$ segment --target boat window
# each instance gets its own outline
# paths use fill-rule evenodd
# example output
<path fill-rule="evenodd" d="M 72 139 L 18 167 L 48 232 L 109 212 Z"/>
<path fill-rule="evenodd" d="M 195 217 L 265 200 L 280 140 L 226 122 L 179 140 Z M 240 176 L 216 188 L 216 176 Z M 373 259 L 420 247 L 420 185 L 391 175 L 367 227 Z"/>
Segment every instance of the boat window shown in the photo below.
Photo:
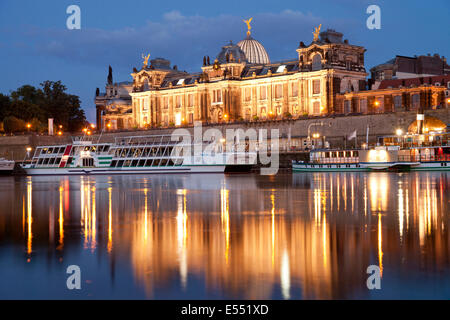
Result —
<path fill-rule="evenodd" d="M 53 165 L 55 162 L 55 158 L 50 158 L 48 163 L 49 165 Z"/>
<path fill-rule="evenodd" d="M 109 145 L 105 145 L 103 149 L 103 152 L 108 152 L 110 148 L 110 146 Z"/>
<path fill-rule="evenodd" d="M 43 160 L 45 160 L 41 158 L 38 160 L 38 164 L 43 164 Z"/>
<path fill-rule="evenodd" d="M 43 148 L 42 150 L 42 154 L 46 154 L 48 150 L 48 148 Z"/>
<path fill-rule="evenodd" d="M 62 154 L 64 153 L 65 149 L 65 147 L 61 147 L 59 150 L 59 153 Z"/>
<path fill-rule="evenodd" d="M 351 157 L 351 151 L 346 151 L 345 153 L 347 154 L 344 156 L 348 157 Z"/>
<path fill-rule="evenodd" d="M 123 167 L 129 167 L 131 163 L 131 160 L 126 160 L 123 165 Z"/>
<path fill-rule="evenodd" d="M 159 166 L 160 159 L 155 159 L 152 164 L 152 166 Z"/>
<path fill-rule="evenodd" d="M 329 158 L 330 156 L 330 152 L 325 152 L 325 158 Z"/>
<path fill-rule="evenodd" d="M 110 167 L 116 167 L 117 161 L 118 160 L 113 160 L 110 165 Z"/>
<path fill-rule="evenodd" d="M 138 166 L 141 167 L 143 167 L 145 164 L 145 159 L 141 159 L 143 160 L 139 160 Z"/>
<path fill-rule="evenodd" d="M 133 160 L 131 165 L 132 167 L 136 167 L 137 166 L 139 161 L 137 160 Z"/>
<path fill-rule="evenodd" d="M 122 167 L 124 163 L 124 160 L 119 160 L 117 167 Z"/>
<path fill-rule="evenodd" d="M 134 153 L 134 157 L 136 158 L 141 156 L 142 150 L 140 149 L 136 149 L 136 151 Z"/>
<path fill-rule="evenodd" d="M 358 157 L 359 156 L 359 152 L 358 151 L 354 151 L 353 154 L 354 157 Z"/>
<path fill-rule="evenodd" d="M 94 159 L 92 158 L 84 158 L 82 159 L 83 165 L 83 167 L 93 167 L 94 165 Z"/>
<path fill-rule="evenodd" d="M 146 168 L 147 167 L 153 166 L 152 165 L 153 160 L 148 159 L 145 164 Z"/>
<path fill-rule="evenodd" d="M 49 148 L 47 152 L 47 154 L 49 154 L 53 153 L 53 148 Z"/>
<path fill-rule="evenodd" d="M 337 154 L 340 154 L 337 156 L 342 157 L 344 156 L 344 153 L 345 152 L 341 151 Z"/>
<path fill-rule="evenodd" d="M 44 165 L 47 165 L 48 164 L 49 158 L 45 158 L 43 162 Z"/>

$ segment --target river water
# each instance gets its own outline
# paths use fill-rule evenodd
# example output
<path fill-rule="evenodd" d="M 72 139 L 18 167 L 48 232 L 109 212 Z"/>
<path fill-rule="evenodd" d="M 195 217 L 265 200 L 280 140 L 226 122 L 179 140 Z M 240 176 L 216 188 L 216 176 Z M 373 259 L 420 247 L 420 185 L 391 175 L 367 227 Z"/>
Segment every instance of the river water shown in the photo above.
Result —
<path fill-rule="evenodd" d="M 175 175 L 40 177 L 0 177 L 0 299 L 237 299 L 335 299 L 450 298 L 450 174 L 445 172 L 379 173 L 300 173 L 265 176 L 254 174 L 223 175 L 219 174 Z M 79 266 L 81 273 L 81 290 L 68 290 L 66 283 L 69 276 L 66 272 L 69 265 Z M 368 290 L 367 285 L 369 265 L 379 266 L 381 289 Z"/>

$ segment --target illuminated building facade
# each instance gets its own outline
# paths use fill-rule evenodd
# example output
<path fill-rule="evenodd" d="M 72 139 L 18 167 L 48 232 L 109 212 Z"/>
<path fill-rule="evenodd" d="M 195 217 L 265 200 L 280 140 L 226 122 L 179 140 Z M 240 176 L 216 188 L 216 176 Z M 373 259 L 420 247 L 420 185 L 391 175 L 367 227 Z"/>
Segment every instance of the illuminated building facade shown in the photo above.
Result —
<path fill-rule="evenodd" d="M 231 42 L 225 45 L 214 60 L 207 56 L 203 57 L 203 66 L 200 73 L 188 73 L 171 66 L 169 61 L 161 58 L 153 59 L 148 64 L 149 56 L 145 57 L 141 70 L 134 69 L 132 74 L 133 82 L 119 85 L 119 89 L 129 92 L 129 99 L 125 100 L 116 96 L 98 95 L 96 101 L 98 116 L 98 124 L 100 128 L 109 122 L 110 129 L 118 129 L 164 127 L 191 125 L 196 121 L 211 123 L 222 123 L 232 121 L 256 121 L 289 119 L 302 117 L 357 113 L 380 113 L 394 111 L 400 95 L 404 110 L 414 109 L 408 105 L 415 106 L 418 93 L 420 102 L 425 109 L 445 104 L 445 96 L 440 93 L 444 89 L 436 88 L 393 89 L 377 91 L 367 90 L 366 71 L 364 64 L 365 48 L 351 44 L 343 38 L 343 34 L 330 29 L 320 32 L 321 26 L 315 30 L 313 41 L 307 46 L 302 41 L 297 49 L 297 59 L 279 62 L 271 62 L 267 53 L 262 44 L 250 36 L 250 20 L 247 20 L 248 28 L 247 37 L 236 45 Z M 116 103 L 125 103 L 118 107 Z M 118 102 L 113 99 L 120 98 Z"/>

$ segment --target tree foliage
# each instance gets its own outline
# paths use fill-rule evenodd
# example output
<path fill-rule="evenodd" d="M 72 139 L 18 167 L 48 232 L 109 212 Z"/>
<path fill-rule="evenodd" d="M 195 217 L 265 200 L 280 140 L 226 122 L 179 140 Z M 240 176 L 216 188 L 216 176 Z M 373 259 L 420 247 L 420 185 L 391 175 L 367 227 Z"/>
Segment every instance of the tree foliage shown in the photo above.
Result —
<path fill-rule="evenodd" d="M 54 118 L 55 125 L 62 125 L 65 130 L 72 132 L 79 131 L 86 123 L 85 112 L 81 109 L 79 97 L 66 93 L 67 88 L 59 81 L 46 81 L 40 84 L 41 88 L 37 88 L 30 85 L 25 85 L 12 92 L 10 97 L 6 96 L 0 94 L 0 120 L 5 121 L 7 117 L 13 117 L 28 122 L 33 122 L 32 126 L 33 130 L 41 129 L 45 127 L 48 118 Z M 7 126 L 5 125 L 5 132 Z"/>

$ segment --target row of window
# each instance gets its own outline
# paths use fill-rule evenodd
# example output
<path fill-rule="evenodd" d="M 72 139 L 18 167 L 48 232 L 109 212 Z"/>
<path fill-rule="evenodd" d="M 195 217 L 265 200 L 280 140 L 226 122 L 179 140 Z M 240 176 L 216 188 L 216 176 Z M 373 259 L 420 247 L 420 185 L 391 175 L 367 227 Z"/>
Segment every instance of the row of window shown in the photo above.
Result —
<path fill-rule="evenodd" d="M 279 99 L 283 97 L 283 84 L 275 84 L 273 87 L 274 91 L 273 92 L 275 99 Z M 299 90 L 299 86 L 298 82 L 290 82 L 290 97 L 298 97 Z M 313 95 L 317 95 L 321 93 L 321 80 L 312 80 L 312 91 Z M 242 94 L 245 102 L 252 101 L 252 87 L 247 87 L 242 89 L 243 90 Z M 268 95 L 267 93 L 269 86 L 264 85 L 259 87 L 259 100 L 267 100 Z"/>
<path fill-rule="evenodd" d="M 113 160 L 111 163 L 110 167 L 113 168 L 137 167 L 162 167 L 177 166 L 182 164 L 182 159 L 176 160 L 169 158 L 164 158 L 160 159 L 152 159 L 130 160 Z"/>
<path fill-rule="evenodd" d="M 136 148 L 120 148 L 112 150 L 112 155 L 115 157 L 128 158 L 151 157 L 160 157 L 166 155 L 171 155 L 173 150 L 173 146 L 169 146 L 165 148 L 163 147 L 158 147 Z"/>

